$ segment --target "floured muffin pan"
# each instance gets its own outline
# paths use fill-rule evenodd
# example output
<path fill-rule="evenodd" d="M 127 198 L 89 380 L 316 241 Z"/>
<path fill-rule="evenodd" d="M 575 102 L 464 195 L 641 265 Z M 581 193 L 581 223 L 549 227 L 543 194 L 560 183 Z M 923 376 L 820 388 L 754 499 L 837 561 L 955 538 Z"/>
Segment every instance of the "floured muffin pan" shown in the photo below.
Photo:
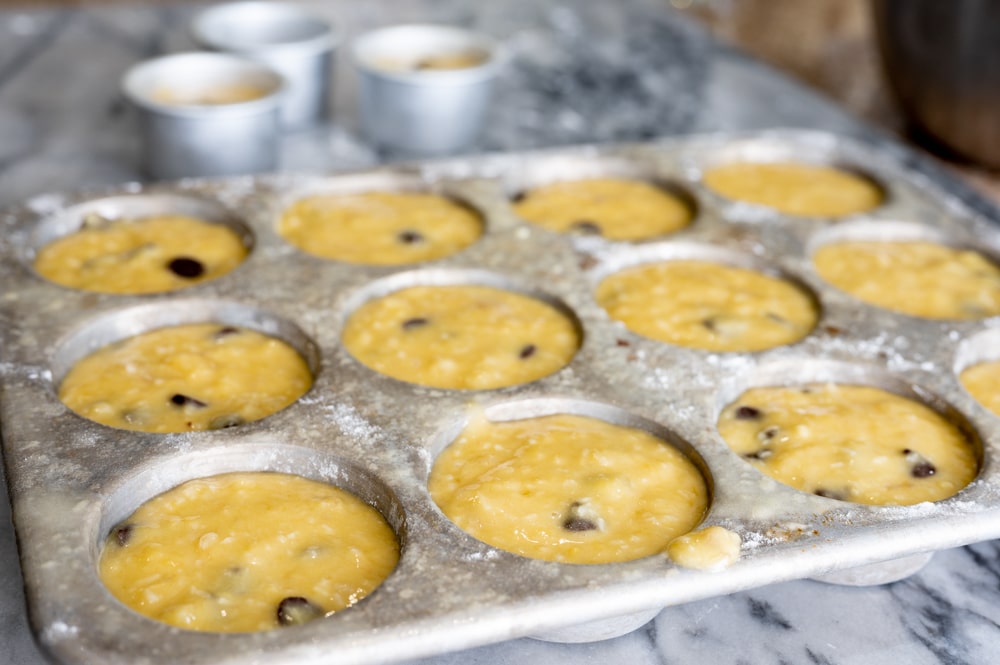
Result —
<path fill-rule="evenodd" d="M 593 146 L 402 165 L 345 175 L 272 175 L 44 195 L 2 214 L 0 324 L 1 434 L 31 619 L 40 643 L 56 661 L 71 663 L 390 662 L 524 636 L 560 641 L 595 641 L 634 630 L 667 606 L 791 579 L 812 578 L 843 584 L 880 584 L 918 571 L 934 551 L 1000 537 L 1000 421 L 965 392 L 956 374 L 974 362 L 1000 358 L 1000 319 L 926 320 L 866 304 L 827 284 L 812 266 L 811 254 L 825 243 L 846 238 L 927 238 L 1000 256 L 1000 226 L 955 195 L 948 181 L 887 149 L 820 132 L 777 131 L 691 136 L 644 144 Z M 184 631 L 140 616 L 113 598 L 96 574 L 100 548 L 110 530 L 143 502 L 185 481 L 227 471 L 278 470 L 343 486 L 380 511 L 401 542 L 400 562 L 382 585 L 352 608 L 303 625 L 252 634 Z M 718 525 L 740 542 L 736 560 L 706 569 L 680 566 L 664 553 L 624 563 L 581 565 L 529 559 L 485 545 L 455 526 L 432 501 L 426 483 L 435 457 L 477 412 L 495 421 L 569 412 L 648 430 L 681 449 L 704 474 L 711 502 L 698 530 Z M 722 409 L 750 387 L 814 382 L 872 385 L 918 401 L 953 421 L 973 447 L 980 464 L 977 479 L 949 499 L 906 506 L 862 505 L 799 491 L 766 477 L 728 447 L 715 428 Z M 153 434 L 98 425 L 73 413 L 58 399 L 58 384 L 75 362 L 98 347 L 163 326 L 208 321 L 254 329 L 284 340 L 300 352 L 315 376 L 311 389 L 285 410 L 241 426 L 198 432 Z M 581 334 L 581 347 L 567 366 L 530 384 L 489 390 L 450 390 L 422 387 L 375 373 L 353 358 L 340 343 L 346 320 L 362 303 L 410 285 L 483 284 L 534 296 L 571 315 Z M 753 353 L 703 351 L 658 342 L 632 333 L 599 306 L 593 292 L 604 278 L 628 266 L 677 258 L 704 258 L 781 275 L 809 292 L 819 307 L 819 323 L 798 343 Z M 183 208 L 236 229 L 250 253 L 230 274 L 176 292 L 153 295 L 98 294 L 57 286 L 33 273 L 32 258 L 43 244 L 78 227 L 86 211 L 128 217 Z M 483 215 L 484 233 L 475 243 L 446 258 L 414 266 L 363 266 L 321 259 L 290 246 L 276 231 L 280 211 L 305 194 L 374 190 L 435 191 Z M 547 182 L 601 176 L 639 178 L 663 184 L 684 196 L 696 212 L 692 224 L 675 233 L 647 241 L 613 242 L 594 235 L 556 233 L 523 221 L 511 208 L 517 193 Z M 713 165 L 740 160 L 824 163 L 863 173 L 883 188 L 884 202 L 874 210 L 837 219 L 786 216 L 761 206 L 727 200 L 704 186 L 701 174 Z"/>

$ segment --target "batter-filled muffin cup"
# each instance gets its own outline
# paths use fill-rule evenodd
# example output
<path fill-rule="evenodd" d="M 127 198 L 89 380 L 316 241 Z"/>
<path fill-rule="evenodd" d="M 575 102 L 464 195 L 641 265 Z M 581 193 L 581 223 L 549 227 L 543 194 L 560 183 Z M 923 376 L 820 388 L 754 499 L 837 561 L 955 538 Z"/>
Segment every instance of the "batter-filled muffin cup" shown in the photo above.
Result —
<path fill-rule="evenodd" d="M 264 418 L 285 408 L 302 396 L 312 385 L 312 369 L 300 352 L 286 341 L 244 326 L 221 322 L 198 322 L 164 326 L 112 342 L 76 360 L 61 377 L 58 386 L 59 399 L 78 415 L 111 427 L 158 433 L 197 431 L 228 428 Z"/>
<path fill-rule="evenodd" d="M 872 180 L 851 171 L 832 166 L 790 161 L 774 162 L 737 161 L 709 167 L 703 174 L 702 182 L 712 191 L 730 200 L 767 207 L 784 214 L 803 217 L 837 218 L 869 211 L 881 205 L 884 199 L 883 189 Z"/>
<path fill-rule="evenodd" d="M 827 498 L 872 505 L 906 505 L 943 500 L 957 493 L 976 478 L 979 466 L 977 450 L 964 431 L 935 410 L 915 400 L 869 385 L 826 382 L 798 385 L 757 387 L 747 390 L 722 410 L 716 427 L 732 450 L 765 474 L 786 485 Z"/>
<path fill-rule="evenodd" d="M 342 342 L 347 351 L 364 365 L 382 374 L 407 382 L 436 388 L 482 390 L 511 386 L 531 382 L 552 374 L 570 362 L 581 344 L 577 321 L 559 307 L 534 297 L 499 287 L 477 284 L 413 285 L 367 301 L 351 313 L 342 332 Z"/>
<path fill-rule="evenodd" d="M 394 530 L 377 510 L 343 488 L 291 474 L 260 471 L 229 473 L 189 480 L 151 499 L 109 530 L 98 561 L 101 580 L 117 599 L 140 614 L 176 627 L 199 631 L 250 632 L 303 624 L 348 608 L 372 592 L 395 568 L 401 551 Z"/>
<path fill-rule="evenodd" d="M 702 472 L 687 456 L 671 444 L 643 430 L 581 415 L 556 414 L 495 423 L 481 416 L 474 418 L 436 460 L 429 479 L 430 494 L 446 516 L 468 534 L 497 548 L 531 558 L 577 564 L 594 564 L 630 561 L 663 552 L 671 540 L 690 531 L 702 521 L 708 507 L 709 490 Z"/>
<path fill-rule="evenodd" d="M 434 193 L 411 191 L 367 191 L 351 193 L 312 194 L 297 200 L 282 212 L 277 229 L 284 239 L 302 251 L 327 259 L 367 265 L 405 265 L 440 259 L 460 251 L 478 240 L 484 231 L 482 216 L 464 204 Z"/>
<path fill-rule="evenodd" d="M 647 181 L 614 177 L 594 178 L 554 182 L 533 187 L 521 192 L 514 197 L 513 208 L 517 215 L 530 222 L 556 232 L 599 235 L 611 240 L 639 240 L 666 235 L 687 227 L 693 221 L 694 211 L 690 203 L 668 189 Z"/>
<path fill-rule="evenodd" d="M 648 338 L 685 347 L 724 352 L 745 352 L 761 350 L 794 343 L 808 335 L 815 326 L 818 316 L 818 307 L 813 296 L 802 287 L 786 279 L 743 267 L 693 258 L 662 261 L 631 266 L 608 276 L 598 284 L 595 295 L 598 302 L 612 318 L 624 324 L 629 330 Z"/>
<path fill-rule="evenodd" d="M 956 352 L 955 370 L 962 386 L 983 408 L 1000 418 L 1000 352 L 1000 329 L 988 328 L 964 340 Z"/>

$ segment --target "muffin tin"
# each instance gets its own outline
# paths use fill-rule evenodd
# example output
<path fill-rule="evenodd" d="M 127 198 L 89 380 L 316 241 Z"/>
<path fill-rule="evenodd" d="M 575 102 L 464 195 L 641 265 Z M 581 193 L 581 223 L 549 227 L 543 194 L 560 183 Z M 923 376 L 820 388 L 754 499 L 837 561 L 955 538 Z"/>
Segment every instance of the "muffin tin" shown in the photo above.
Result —
<path fill-rule="evenodd" d="M 323 176 L 295 174 L 204 180 L 40 196 L 0 216 L 0 272 L 5 288 L 0 309 L 0 413 L 6 466 L 32 626 L 50 657 L 66 663 L 390 662 L 524 636 L 560 641 L 591 641 L 629 632 L 667 606 L 791 579 L 812 578 L 845 584 L 879 584 L 917 571 L 935 551 L 1000 536 L 1000 420 L 968 396 L 955 378 L 970 363 L 1000 357 L 1000 317 L 977 321 L 922 320 L 868 306 L 825 284 L 811 268 L 810 251 L 832 239 L 929 237 L 999 255 L 1000 233 L 992 208 L 971 205 L 948 178 L 889 147 L 816 131 L 774 130 L 754 133 L 698 135 L 640 144 L 589 146 L 398 165 L 362 173 Z M 110 528 L 148 498 L 191 478 L 247 469 L 282 471 L 336 483 L 379 509 L 399 536 L 403 552 L 397 569 L 375 592 L 347 611 L 301 626 L 248 635 L 188 632 L 144 618 L 115 601 L 96 576 L 98 550 Z M 474 411 L 498 420 L 572 412 L 648 429 L 687 453 L 704 473 L 711 489 L 710 509 L 700 528 L 718 524 L 742 540 L 740 560 L 720 570 L 685 570 L 662 554 L 623 564 L 569 565 L 527 559 L 486 546 L 449 523 L 427 494 L 426 481 L 436 453 L 452 440 Z M 856 505 L 799 492 L 770 480 L 730 451 L 714 428 L 720 410 L 748 387 L 813 381 L 871 384 L 919 400 L 954 420 L 981 452 L 981 472 L 973 483 L 948 500 L 905 507 Z M 161 326 L 208 320 L 245 326 L 282 338 L 301 351 L 316 375 L 312 389 L 290 407 L 263 420 L 224 430 L 178 434 L 149 434 L 108 428 L 75 416 L 57 398 L 58 381 L 77 359 L 104 344 Z M 376 374 L 353 359 L 338 342 L 346 317 L 365 300 L 414 284 L 487 284 L 537 296 L 571 312 L 582 330 L 582 346 L 568 367 L 531 384 L 489 391 L 449 391 L 416 386 Z M 676 347 L 639 337 L 613 321 L 596 303 L 592 292 L 603 277 L 629 265 L 672 258 L 707 258 L 784 275 L 812 292 L 822 311 L 813 334 L 793 345 L 755 353 L 716 353 Z M 31 271 L 32 254 L 42 243 L 70 230 L 95 206 L 107 214 L 136 215 L 187 207 L 245 231 L 250 257 L 230 274 L 183 290 L 154 296 L 117 296 L 76 291 L 48 283 Z M 485 224 L 482 239 L 455 255 L 427 264 L 397 267 L 360 266 L 314 258 L 285 243 L 274 230 L 281 210 L 301 195 L 371 189 L 417 189 L 445 194 L 481 212 Z M 555 234 L 517 219 L 508 202 L 515 193 L 546 181 L 604 175 L 646 178 L 680 191 L 697 210 L 693 224 L 673 235 L 642 242 L 609 242 L 599 237 Z M 698 177 L 710 165 L 732 159 L 799 160 L 861 170 L 885 188 L 885 203 L 869 213 L 836 220 L 786 217 L 764 208 L 723 199 L 704 188 Z"/>

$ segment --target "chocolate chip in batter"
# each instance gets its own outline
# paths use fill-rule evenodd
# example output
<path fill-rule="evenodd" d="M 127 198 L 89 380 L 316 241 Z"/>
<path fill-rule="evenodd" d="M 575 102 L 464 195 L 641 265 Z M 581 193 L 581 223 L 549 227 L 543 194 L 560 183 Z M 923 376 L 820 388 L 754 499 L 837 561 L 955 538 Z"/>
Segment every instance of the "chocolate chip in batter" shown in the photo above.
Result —
<path fill-rule="evenodd" d="M 700 322 L 703 327 L 712 332 L 716 332 L 716 319 L 711 317 L 704 319 Z"/>
<path fill-rule="evenodd" d="M 751 406 L 744 405 L 737 408 L 734 413 L 734 417 L 738 420 L 759 420 L 763 414 L 759 409 Z"/>
<path fill-rule="evenodd" d="M 231 336 L 239 333 L 240 329 L 236 327 L 232 326 L 225 326 L 217 330 L 213 335 L 214 340 L 220 340 Z"/>
<path fill-rule="evenodd" d="M 745 459 L 752 460 L 763 461 L 767 459 L 773 455 L 773 451 L 765 449 L 763 449 L 750 453 L 744 454 L 743 457 Z"/>
<path fill-rule="evenodd" d="M 323 610 L 305 598 L 296 596 L 297 597 L 286 597 L 278 605 L 276 614 L 278 623 L 283 626 L 301 625 L 321 617 L 324 615 Z"/>
<path fill-rule="evenodd" d="M 569 228 L 572 231 L 585 234 L 596 235 L 602 235 L 602 229 L 600 225 L 593 221 L 589 220 L 577 220 L 572 223 Z"/>
<path fill-rule="evenodd" d="M 116 543 L 122 547 L 126 546 L 130 540 L 133 532 L 133 525 L 126 523 L 118 526 L 112 532 Z"/>
<path fill-rule="evenodd" d="M 521 348 L 519 354 L 519 358 L 523 360 L 527 359 L 531 357 L 536 353 L 537 349 L 536 345 L 532 344 L 528 344 Z"/>
<path fill-rule="evenodd" d="M 235 427 L 244 424 L 245 420 L 238 414 L 223 414 L 225 415 L 218 416 L 210 421 L 209 428 L 214 430 Z"/>
<path fill-rule="evenodd" d="M 413 317 L 402 322 L 401 327 L 404 331 L 408 331 L 425 326 L 429 324 L 429 319 L 422 317 Z"/>
<path fill-rule="evenodd" d="M 937 470 L 935 466 L 926 458 L 919 453 L 910 449 L 904 449 L 903 452 L 907 462 L 911 465 L 911 476 L 915 478 L 927 478 L 936 474 Z"/>
<path fill-rule="evenodd" d="M 527 193 L 523 191 L 514 194 L 510 197 L 510 201 L 516 204 L 521 202 L 527 197 Z"/>
<path fill-rule="evenodd" d="M 766 444 L 772 441 L 776 437 L 780 430 L 779 427 L 772 425 L 761 430 L 757 435 L 758 440 Z"/>
<path fill-rule="evenodd" d="M 845 492 L 833 490 L 825 488 L 817 488 L 812 493 L 818 496 L 839 500 L 847 500 L 847 495 Z"/>
<path fill-rule="evenodd" d="M 190 406 L 196 408 L 203 408 L 207 406 L 207 404 L 197 399 L 181 394 L 174 394 L 170 399 L 171 403 L 178 406 Z"/>
<path fill-rule="evenodd" d="M 422 242 L 426 239 L 422 234 L 417 231 L 411 230 L 403 230 L 397 234 L 397 240 L 402 243 L 409 245 Z"/>
<path fill-rule="evenodd" d="M 588 511 L 582 502 L 576 501 L 570 505 L 565 518 L 562 523 L 562 527 L 567 531 L 576 532 L 590 531 L 600 529 L 597 520 L 593 519 L 594 515 L 587 513 L 593 513 L 593 510 Z"/>
<path fill-rule="evenodd" d="M 181 277 L 192 279 L 199 277 L 203 274 L 205 270 L 203 264 L 198 260 L 187 257 L 179 257 L 171 260 L 167 265 L 168 269 L 175 274 Z"/>

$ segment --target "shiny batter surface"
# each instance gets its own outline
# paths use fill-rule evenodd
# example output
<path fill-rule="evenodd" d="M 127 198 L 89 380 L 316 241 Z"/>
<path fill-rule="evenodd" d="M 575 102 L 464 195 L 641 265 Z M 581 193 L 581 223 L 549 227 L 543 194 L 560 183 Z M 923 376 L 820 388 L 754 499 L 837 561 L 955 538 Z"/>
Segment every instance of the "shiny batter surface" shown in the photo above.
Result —
<path fill-rule="evenodd" d="M 729 199 L 765 206 L 790 215 L 817 217 L 839 217 L 871 210 L 882 203 L 883 197 L 881 189 L 866 178 L 831 167 L 801 163 L 763 162 L 735 162 L 708 169 L 703 176 L 704 183 L 711 189 Z"/>
<path fill-rule="evenodd" d="M 869 304 L 910 315 L 934 319 L 977 319 L 1000 314 L 1000 268 L 975 251 L 959 249 L 924 241 L 904 242 L 859 241 L 838 243 L 821 247 L 813 256 L 814 265 L 820 276 L 834 286 Z"/>
<path fill-rule="evenodd" d="M 475 242 L 484 231 L 481 217 L 468 208 L 442 196 L 416 192 L 373 192 L 355 194 L 310 196 L 296 201 L 282 214 L 278 228 L 281 235 L 289 242 L 303 251 L 325 258 L 352 263 L 376 265 L 401 265 L 438 259 L 455 253 Z"/>
<path fill-rule="evenodd" d="M 678 231 L 690 224 L 694 213 L 685 202 L 661 188 L 647 182 L 608 178 L 557 182 L 529 190 L 520 196 L 514 204 L 514 210 L 523 219 L 554 231 L 598 234 L 611 240 L 636 240 L 654 237 Z"/>
<path fill-rule="evenodd" d="M 906 505 L 945 499 L 962 489 L 976 477 L 978 466 L 975 450 L 959 430 L 928 406 L 867 385 L 814 384 L 798 387 L 772 387 L 751 389 L 723 410 L 718 422 L 718 431 L 733 450 L 770 477 L 798 489 L 839 500 L 876 505 Z"/>
<path fill-rule="evenodd" d="M 681 452 L 646 432 L 575 415 L 557 415 L 510 422 L 475 421 L 437 458 L 428 483 L 434 501 L 455 524 L 474 537 L 496 547 L 528 557 L 552 561 L 587 564 L 629 561 L 661 552 L 672 539 L 691 530 L 701 521 L 707 508 L 707 492 L 703 476 Z"/>
<path fill-rule="evenodd" d="M 374 590 L 395 568 L 400 552 L 394 532 L 376 510 L 344 490 L 319 482 L 284 474 L 262 472 L 227 474 L 189 481 L 147 502 L 108 534 L 99 561 L 100 577 L 114 596 L 140 614 L 174 626 L 199 631 L 236 632 L 258 631 L 307 622 L 351 606 Z"/>
<path fill-rule="evenodd" d="M 742 542 L 738 534 L 719 526 L 711 526 L 681 536 L 670 542 L 666 551 L 671 560 L 683 567 L 701 570 L 722 570 L 739 560 Z"/>
<path fill-rule="evenodd" d="M 1000 360 L 979 363 L 969 367 L 962 371 L 960 375 L 960 380 L 963 386 L 980 404 L 993 413 L 1000 417 Z"/>
<path fill-rule="evenodd" d="M 77 232 L 53 241 L 39 250 L 34 265 L 36 271 L 45 278 L 61 285 L 95 292 L 137 294 L 171 291 L 218 277 L 232 270 L 244 260 L 248 251 L 237 234 L 225 226 L 181 215 L 167 215 L 131 220 L 100 221 L 88 222 Z"/>
<path fill-rule="evenodd" d="M 714 351 L 755 351 L 792 343 L 808 335 L 817 321 L 817 311 L 809 295 L 789 282 L 754 271 L 710 262 L 677 260 L 633 267 L 610 276 L 599 284 L 596 293 L 597 301 L 610 315 L 634 332 L 648 338 L 682 346 Z"/>
<path fill-rule="evenodd" d="M 404 289 L 366 303 L 350 316 L 341 337 L 345 348 L 362 363 L 374 370 L 400 380 L 432 387 L 452 389 L 489 389 L 526 383 L 549 375 L 569 363 L 579 346 L 580 340 L 573 321 L 550 305 L 530 297 L 491 287 L 465 286 L 423 286 Z"/>
<path fill-rule="evenodd" d="M 262 418 L 286 407 L 307 391 L 313 381 L 310 371 L 302 356 L 285 342 L 254 331 L 216 323 L 204 323 L 163 328 L 129 338 L 102 348 L 80 360 L 66 375 L 59 387 L 59 396 L 68 407 L 81 416 L 112 427 L 161 433 L 226 428 Z"/>
<path fill-rule="evenodd" d="M 269 94 L 271 90 L 257 85 L 238 83 L 197 90 L 182 90 L 175 88 L 160 88 L 154 91 L 152 98 L 158 102 L 171 105 L 183 105 L 210 106 L 242 103 L 261 98 Z"/>

